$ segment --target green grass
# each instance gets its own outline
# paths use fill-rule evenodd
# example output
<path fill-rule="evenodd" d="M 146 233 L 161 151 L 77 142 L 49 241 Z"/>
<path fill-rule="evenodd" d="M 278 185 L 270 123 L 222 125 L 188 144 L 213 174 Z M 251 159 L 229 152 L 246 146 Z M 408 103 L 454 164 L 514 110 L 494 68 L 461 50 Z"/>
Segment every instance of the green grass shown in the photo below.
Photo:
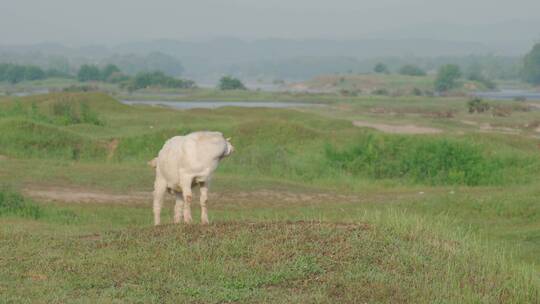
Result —
<path fill-rule="evenodd" d="M 326 146 L 326 155 L 331 167 L 339 167 L 345 172 L 356 176 L 361 175 L 373 178 L 398 178 L 407 179 L 415 182 L 436 185 L 497 185 L 530 181 L 540 167 L 540 163 L 536 157 L 527 158 L 511 157 L 503 158 L 489 155 L 484 147 L 467 139 L 444 139 L 427 137 L 395 136 L 385 136 L 369 134 L 354 139 L 352 144 L 347 148 L 341 151 L 330 145 Z M 518 172 L 520 174 L 508 175 L 509 171 Z"/>
<path fill-rule="evenodd" d="M 356 303 L 360 302 L 457 303 L 533 303 L 539 301 L 540 246 L 539 159 L 538 141 L 525 132 L 514 135 L 475 132 L 471 126 L 459 123 L 463 120 L 514 125 L 534 119 L 534 112 L 518 112 L 509 117 L 467 114 L 466 99 L 451 98 L 373 97 L 338 98 L 325 108 L 295 109 L 258 109 L 242 108 L 198 109 L 183 111 L 145 107 L 128 107 L 101 93 L 69 93 L 0 99 L 0 184 L 9 184 L 0 193 L 0 302 L 241 302 Z M 202 129 L 220 130 L 231 137 L 237 152 L 220 164 L 210 192 L 219 194 L 209 207 L 212 226 L 171 226 L 152 228 L 151 202 L 128 202 L 124 204 L 44 203 L 24 197 L 12 189 L 65 188 L 124 194 L 152 190 L 153 172 L 145 163 L 154 156 L 168 137 Z M 409 135 L 385 134 L 351 125 L 353 119 L 435 125 L 446 132 L 435 135 Z M 453 118 L 433 118 L 432 112 L 454 111 Z M 165 223 L 171 223 L 171 207 L 168 201 L 162 217 Z M 98 122 L 81 119 L 84 106 Z M 370 114 L 374 108 L 383 108 L 397 114 Z M 59 122 L 56 116 L 70 118 L 69 123 Z M 327 95 L 314 96 L 324 101 Z M 195 206 L 194 217 L 200 216 Z"/>
<path fill-rule="evenodd" d="M 339 214 L 327 214 L 324 222 L 313 221 L 313 213 L 322 213 L 324 209 L 294 216 L 293 210 L 260 210 L 256 222 L 230 219 L 238 216 L 224 208 L 216 210 L 217 223 L 210 226 L 166 226 L 150 229 L 148 208 L 122 207 L 91 205 L 57 205 L 44 207 L 50 215 L 36 221 L 3 219 L 8 225 L 2 228 L 0 252 L 5 258 L 0 261 L 2 281 L 0 288 L 11 291 L 3 299 L 15 302 L 85 301 L 196 302 L 214 303 L 227 302 L 296 302 L 301 303 L 324 302 L 442 302 L 463 303 L 490 302 L 521 303 L 538 301 L 538 281 L 528 269 L 508 263 L 509 257 L 461 229 L 448 230 L 449 221 L 433 221 L 414 216 L 405 216 L 396 210 L 381 212 L 374 210 L 350 210 L 346 223 L 340 221 Z M 33 257 L 35 250 L 42 253 Z"/>
<path fill-rule="evenodd" d="M 26 199 L 19 193 L 11 189 L 7 188 L 0 188 L 0 216 L 12 215 L 17 216 L 26 217 L 36 219 L 40 218 L 42 213 L 42 209 L 37 205 L 30 201 Z"/>

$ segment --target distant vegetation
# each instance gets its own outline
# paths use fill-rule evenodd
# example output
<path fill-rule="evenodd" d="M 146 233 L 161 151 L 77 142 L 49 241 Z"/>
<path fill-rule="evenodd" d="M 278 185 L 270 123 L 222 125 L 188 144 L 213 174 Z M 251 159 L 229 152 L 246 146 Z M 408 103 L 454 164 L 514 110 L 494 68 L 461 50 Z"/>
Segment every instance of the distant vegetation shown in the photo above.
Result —
<path fill-rule="evenodd" d="M 416 76 L 425 76 L 426 74 L 426 72 L 417 66 L 413 65 L 404 65 L 399 69 L 399 73 L 403 75 Z"/>
<path fill-rule="evenodd" d="M 115 65 L 109 64 L 101 69 L 95 65 L 83 65 L 78 72 L 78 79 L 83 82 L 88 81 L 102 81 L 110 83 L 119 83 L 121 87 L 126 88 L 130 91 L 152 87 L 171 88 L 191 88 L 195 87 L 195 83 L 190 80 L 179 79 L 166 75 L 162 71 L 146 72 L 141 72 L 136 75 L 131 77 L 122 73 L 120 69 Z"/>
<path fill-rule="evenodd" d="M 130 90 L 134 90 L 152 87 L 175 88 L 191 88 L 195 87 L 195 83 L 193 81 L 174 78 L 166 75 L 160 71 L 154 72 L 143 72 L 139 73 L 134 77 L 127 82 L 126 87 Z"/>
<path fill-rule="evenodd" d="M 497 87 L 496 86 L 495 82 L 488 78 L 483 71 L 481 65 L 477 64 L 472 64 L 469 68 L 466 76 L 468 80 L 480 82 L 483 85 L 488 89 L 494 89 Z"/>
<path fill-rule="evenodd" d="M 435 80 L 435 89 L 440 92 L 444 92 L 448 91 L 457 87 L 457 81 L 461 76 L 462 74 L 459 66 L 452 64 L 448 64 L 443 66 L 438 70 L 437 77 Z"/>
<path fill-rule="evenodd" d="M 326 156 L 331 165 L 341 169 L 348 174 L 371 177 L 376 179 L 391 178 L 405 178 L 414 182 L 438 185 L 448 185 L 457 184 L 474 186 L 481 185 L 498 184 L 502 181 L 504 168 L 516 165 L 515 160 L 507 160 L 486 158 L 481 148 L 469 142 L 444 139 L 402 137 L 378 135 L 366 135 L 355 139 L 355 143 L 344 149 L 338 150 L 331 146 L 326 147 Z"/>
<path fill-rule="evenodd" d="M 32 65 L 22 65 L 6 63 L 0 63 L 0 81 L 6 81 L 12 84 L 15 84 L 24 81 L 42 80 L 51 77 L 68 77 L 70 76 L 56 70 L 52 69 L 45 71 L 39 67 Z"/>
<path fill-rule="evenodd" d="M 524 80 L 532 84 L 536 85 L 540 85 L 540 43 L 537 43 L 529 53 L 525 56 L 524 60 L 522 73 Z"/>
<path fill-rule="evenodd" d="M 374 72 L 379 73 L 389 73 L 389 69 L 388 68 L 385 64 L 381 63 L 377 63 L 374 68 Z"/>
<path fill-rule="evenodd" d="M 174 88 L 192 88 L 196 85 L 192 80 L 180 79 L 169 76 L 161 71 L 145 72 L 141 72 L 134 76 L 130 76 L 122 72 L 120 68 L 113 64 L 108 64 L 102 67 L 91 64 L 83 64 L 78 71 L 76 75 L 77 80 L 81 82 L 100 81 L 115 84 L 119 84 L 121 88 L 126 88 L 131 91 L 151 87 Z M 14 84 L 24 81 L 29 81 L 40 80 L 48 78 L 73 78 L 73 76 L 56 69 L 51 69 L 44 71 L 41 67 L 30 65 L 21 65 L 6 63 L 0 63 L 0 82 L 5 81 Z M 94 91 L 98 89 L 96 86 L 82 85 L 72 85 L 63 90 L 67 92 L 79 92 Z"/>
<path fill-rule="evenodd" d="M 129 75 L 135 75 L 142 72 L 146 72 L 161 71 L 167 75 L 180 76 L 184 73 L 184 68 L 180 61 L 174 57 L 160 52 L 152 52 L 146 55 L 124 54 L 126 55 L 116 55 L 106 58 L 105 62 L 112 63 L 117 66 L 124 72 Z"/>
<path fill-rule="evenodd" d="M 475 113 L 482 113 L 486 112 L 490 109 L 490 105 L 486 102 L 484 101 L 480 98 L 474 98 L 467 102 L 468 110 L 468 112 L 472 114 Z"/>
<path fill-rule="evenodd" d="M 81 66 L 77 75 L 78 80 L 83 82 L 88 81 L 96 81 L 101 80 L 101 72 L 98 66 L 94 65 L 86 65 L 86 64 Z"/>
<path fill-rule="evenodd" d="M 225 76 L 220 79 L 220 81 L 218 87 L 221 90 L 246 90 L 246 88 L 244 84 L 238 79 L 234 78 L 230 76 Z"/>

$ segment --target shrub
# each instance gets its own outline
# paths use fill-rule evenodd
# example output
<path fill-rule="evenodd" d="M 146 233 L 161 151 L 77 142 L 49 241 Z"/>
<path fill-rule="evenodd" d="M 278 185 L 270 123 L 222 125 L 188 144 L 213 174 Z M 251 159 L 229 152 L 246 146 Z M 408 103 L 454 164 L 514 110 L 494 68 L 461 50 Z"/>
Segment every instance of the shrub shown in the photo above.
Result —
<path fill-rule="evenodd" d="M 77 75 L 78 80 L 82 82 L 89 81 L 96 81 L 101 79 L 101 73 L 98 67 L 94 65 L 86 65 L 86 64 L 81 66 Z"/>
<path fill-rule="evenodd" d="M 418 96 L 422 96 L 423 94 L 422 90 L 418 88 L 414 87 L 416 88 L 413 88 L 411 93 L 413 94 L 411 95 Z"/>
<path fill-rule="evenodd" d="M 63 88 L 62 91 L 65 92 L 90 92 L 97 91 L 100 89 L 96 86 L 90 85 L 71 85 L 71 86 Z"/>
<path fill-rule="evenodd" d="M 95 125 L 99 126 L 103 126 L 104 122 L 103 121 L 99 119 L 98 114 L 90 109 L 89 105 L 86 103 L 81 103 L 80 108 L 80 114 L 81 122 Z"/>
<path fill-rule="evenodd" d="M 238 79 L 234 78 L 230 76 L 225 76 L 221 78 L 218 86 L 220 90 L 245 90 L 247 89 L 243 83 Z"/>
<path fill-rule="evenodd" d="M 461 76 L 461 72 L 459 66 L 453 64 L 449 64 L 443 66 L 439 68 L 435 82 L 435 89 L 440 92 L 445 92 L 454 88 L 457 86 L 457 81 Z"/>
<path fill-rule="evenodd" d="M 353 90 L 341 89 L 339 92 L 340 95 L 343 96 L 347 97 L 351 96 L 353 97 L 358 96 L 358 90 Z"/>
<path fill-rule="evenodd" d="M 67 125 L 80 123 L 81 121 L 79 115 L 76 110 L 74 106 L 71 102 L 65 101 L 60 101 L 52 104 L 52 113 L 56 119 L 59 124 Z"/>
<path fill-rule="evenodd" d="M 416 182 L 436 185 L 457 184 L 470 185 L 495 184 L 499 183 L 502 176 L 503 168 L 502 161 L 494 159 L 487 159 L 480 148 L 466 142 L 444 139 L 435 139 L 429 138 L 423 139 L 411 137 L 393 137 L 368 135 L 356 139 L 355 143 L 341 150 L 329 145 L 325 147 L 326 158 L 330 165 L 352 175 L 363 176 L 379 179 L 388 178 L 405 178 Z"/>
<path fill-rule="evenodd" d="M 107 64 L 100 72 L 100 77 L 102 81 L 108 81 L 111 76 L 112 75 L 116 73 L 120 73 L 120 69 L 115 65 L 111 64 Z"/>
<path fill-rule="evenodd" d="M 540 43 L 537 43 L 529 53 L 525 57 L 523 63 L 522 75 L 524 80 L 534 85 L 540 85 Z"/>
<path fill-rule="evenodd" d="M 387 89 L 383 88 L 378 88 L 380 89 L 376 89 L 371 93 L 374 95 L 389 95 L 389 93 Z"/>
<path fill-rule="evenodd" d="M 405 65 L 400 68 L 399 73 L 403 75 L 414 76 L 425 76 L 426 74 L 426 72 L 420 68 L 414 65 Z"/>
<path fill-rule="evenodd" d="M 490 107 L 488 103 L 484 101 L 480 98 L 474 98 L 467 102 L 468 110 L 469 113 L 482 113 L 488 111 Z"/>
<path fill-rule="evenodd" d="M 30 80 L 30 81 L 34 80 L 38 80 L 46 78 L 46 75 L 44 71 L 40 68 L 36 66 L 27 66 L 25 69 L 25 74 L 24 76 L 25 80 Z"/>
<path fill-rule="evenodd" d="M 387 74 L 389 73 L 389 69 L 388 68 L 385 64 L 381 63 L 377 63 L 374 68 L 374 72 L 379 73 L 383 73 Z"/>
<path fill-rule="evenodd" d="M 36 219 L 40 218 L 43 213 L 42 209 L 37 205 L 30 201 L 26 199 L 19 193 L 5 186 L 0 186 L 0 216 L 9 215 L 14 215 Z"/>
<path fill-rule="evenodd" d="M 195 87 L 195 83 L 190 80 L 177 79 L 166 75 L 160 71 L 153 72 L 146 72 L 138 73 L 131 81 L 127 86 L 130 91 L 144 88 L 153 87 L 178 88 L 191 88 Z"/>

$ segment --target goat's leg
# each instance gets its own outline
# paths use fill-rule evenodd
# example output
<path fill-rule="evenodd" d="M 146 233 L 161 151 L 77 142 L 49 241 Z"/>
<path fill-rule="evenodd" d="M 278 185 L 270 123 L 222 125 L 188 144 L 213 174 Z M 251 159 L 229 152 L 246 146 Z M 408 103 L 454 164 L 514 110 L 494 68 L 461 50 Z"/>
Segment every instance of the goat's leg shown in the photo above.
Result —
<path fill-rule="evenodd" d="M 200 196 L 201 216 L 201 223 L 203 224 L 207 224 L 209 223 L 207 209 L 208 193 L 208 189 L 209 183 L 207 182 L 201 182 L 200 185 Z"/>
<path fill-rule="evenodd" d="M 192 192 L 191 188 L 192 182 L 192 177 L 188 180 L 182 181 L 181 184 L 184 203 L 183 210 L 184 223 L 189 224 L 192 222 L 191 208 L 192 198 Z"/>
<path fill-rule="evenodd" d="M 174 210 L 174 215 L 173 222 L 176 224 L 180 223 L 181 219 L 181 213 L 183 209 L 184 203 L 182 195 L 182 192 L 175 191 L 175 196 L 176 198 Z"/>
<path fill-rule="evenodd" d="M 162 206 L 163 198 L 164 195 L 167 188 L 167 184 L 166 181 L 160 178 L 156 178 L 154 185 L 153 200 L 153 205 L 154 223 L 156 226 L 160 224 L 160 215 Z"/>

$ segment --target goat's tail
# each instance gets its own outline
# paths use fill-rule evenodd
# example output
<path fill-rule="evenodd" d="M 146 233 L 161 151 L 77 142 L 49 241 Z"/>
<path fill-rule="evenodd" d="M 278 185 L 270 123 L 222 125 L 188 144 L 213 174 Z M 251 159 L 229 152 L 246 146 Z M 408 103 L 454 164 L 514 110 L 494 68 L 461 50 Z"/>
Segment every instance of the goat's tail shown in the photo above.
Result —
<path fill-rule="evenodd" d="M 157 163 L 158 159 L 157 157 L 147 162 L 147 164 L 153 168 L 156 168 L 157 167 Z"/>

